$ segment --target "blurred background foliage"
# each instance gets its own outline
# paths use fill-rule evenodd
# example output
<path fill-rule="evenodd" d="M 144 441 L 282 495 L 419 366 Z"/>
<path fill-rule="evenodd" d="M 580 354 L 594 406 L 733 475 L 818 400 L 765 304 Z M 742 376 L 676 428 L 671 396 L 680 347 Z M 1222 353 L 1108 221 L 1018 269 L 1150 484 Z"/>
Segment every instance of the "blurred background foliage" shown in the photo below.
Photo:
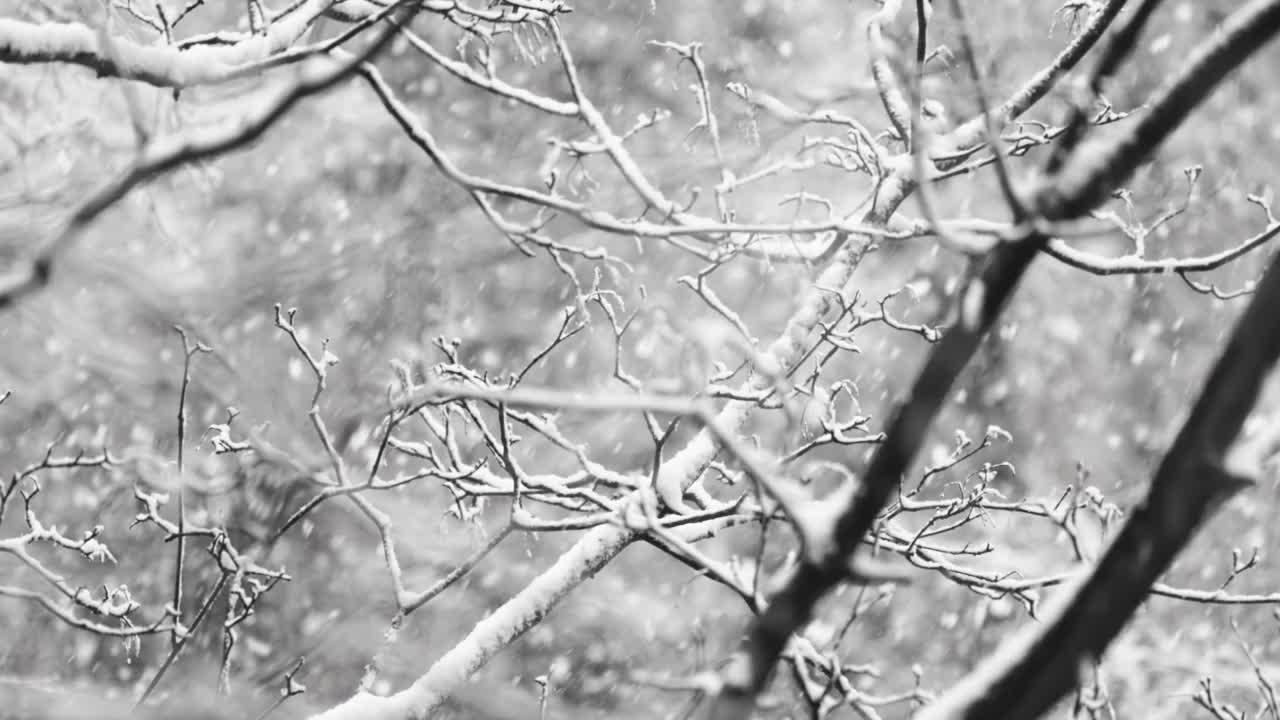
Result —
<path fill-rule="evenodd" d="M 248 474 L 241 461 L 213 457 L 195 438 L 231 406 L 275 443 L 305 457 L 320 458 L 306 419 L 311 378 L 271 319 L 273 302 L 295 308 L 309 343 L 327 337 L 339 358 L 321 406 L 332 427 L 354 426 L 348 457 L 367 457 L 370 432 L 392 376 L 389 362 L 436 363 L 435 337 L 458 338 L 465 361 L 491 373 L 519 370 L 552 339 L 576 291 L 547 253 L 521 254 L 403 135 L 365 86 L 355 81 L 299 106 L 249 150 L 185 168 L 130 194 L 64 259 L 48 289 L 0 315 L 0 387 L 15 390 L 0 410 L 0 453 L 6 473 L 36 462 L 50 443 L 66 449 L 103 441 L 130 458 L 173 458 L 183 347 L 170 326 L 179 322 L 216 352 L 195 357 L 190 405 L 193 472 L 230 486 Z M 1046 259 L 1038 263 L 936 428 L 935 456 L 949 452 L 956 429 L 978 438 L 994 422 L 1014 435 L 980 459 L 1012 463 L 999 480 L 1009 495 L 1054 495 L 1071 482 L 1095 485 L 1122 508 L 1137 501 L 1241 302 L 1195 294 L 1178 277 L 1095 277 Z M 579 7 L 563 23 L 586 88 L 617 129 L 658 108 L 672 116 L 628 141 L 650 176 L 674 198 L 717 180 L 707 135 L 690 130 L 700 118 L 690 68 L 648 40 L 700 41 L 729 162 L 737 173 L 796 150 L 803 135 L 753 111 L 723 88 L 737 81 L 801 107 L 831 107 L 858 118 L 875 132 L 889 128 L 869 78 L 863 29 L 872 1 L 750 0 L 741 4 L 602 2 Z M 552 673 L 562 689 L 551 705 L 566 713 L 605 709 L 653 717 L 680 706 L 681 698 L 622 682 L 629 670 L 696 671 L 725 656 L 747 617 L 737 599 L 641 544 L 576 592 L 539 627 L 486 669 L 460 715 L 527 717 L 536 709 L 536 676 Z M 282 669 L 303 653 L 312 703 L 346 696 L 380 643 L 394 609 L 375 534 L 352 512 L 334 505 L 287 537 L 272 556 L 295 576 L 265 599 L 237 658 L 237 683 L 275 689 Z M 120 84 L 62 66 L 6 67 L 0 83 L 0 256 L 18 251 L 82 194 L 128 162 L 133 141 Z M 1147 241 L 1158 256 L 1201 254 L 1236 244 L 1266 222 L 1246 193 L 1268 195 L 1280 134 L 1269 76 L 1280 57 L 1273 47 L 1224 87 L 1130 184 L 1132 208 L 1113 202 L 1116 212 L 1150 220 L 1184 199 L 1187 166 L 1204 167 L 1189 209 Z M 1247 699 L 1255 684 L 1228 627 L 1235 621 L 1267 669 L 1276 655 L 1276 621 L 1269 607 L 1211 607 L 1155 598 L 1112 650 L 1104 677 L 1123 716 L 1189 715 L 1197 679 L 1212 674 L 1228 698 Z M 916 686 L 943 689 L 1027 616 L 1022 610 L 923 574 L 914 585 L 880 597 L 840 645 L 848 662 L 875 663 L 880 677 L 858 680 L 885 695 Z M 549 229 L 566 244 L 604 248 L 621 262 L 564 261 L 588 287 L 594 277 L 639 312 L 623 362 L 645 382 L 706 377 L 697 339 L 717 334 L 717 317 L 679 279 L 702 263 L 668 244 L 604 236 L 559 220 Z M 551 138 L 583 139 L 585 128 L 498 99 L 449 77 L 404 43 L 378 63 L 386 78 L 468 173 L 538 187 Z M 77 532 L 100 522 L 120 564 L 65 563 L 64 571 L 84 585 L 126 583 L 154 608 L 166 601 L 173 554 L 152 529 L 132 529 L 131 473 L 42 473 L 41 518 Z M 463 583 L 412 617 L 387 660 L 383 683 L 399 688 L 567 547 L 571 536 L 513 536 Z M 32 606 L 2 600 L 0 671 L 132 688 L 148 679 L 167 644 L 150 638 L 136 655 L 121 643 L 74 632 Z M 496 502 L 477 524 L 455 518 L 447 490 L 423 483 L 376 498 L 395 520 L 410 586 L 425 587 L 481 543 L 506 514 Z M 981 63 L 994 96 L 1010 92 L 1068 41 L 1072 17 L 1055 3 L 1002 0 L 973 6 Z M 874 300 L 911 282 L 887 307 L 907 322 L 942 322 L 963 261 L 924 241 L 888 242 L 858 268 L 863 298 Z M 1134 110 L 1234 3 L 1174 2 L 1156 19 L 1108 97 L 1117 110 Z M 1265 484 L 1225 509 L 1171 572 L 1172 584 L 1213 589 L 1227 579 L 1231 548 L 1273 547 L 1276 487 Z M 714 288 L 761 340 L 775 336 L 815 273 L 812 268 L 738 259 L 713 277 Z M 823 380 L 855 379 L 863 411 L 882 419 L 927 350 L 920 336 L 869 327 L 858 336 L 860 353 L 831 366 Z M 757 184 L 734 196 L 744 214 L 774 221 L 823 210 L 780 202 L 788 192 L 816 192 L 847 213 L 866 191 L 867 180 L 822 167 Z M 527 376 L 528 383 L 586 390 L 613 390 L 614 335 L 600 318 Z M 276 82 L 272 76 L 172 94 L 140 88 L 157 129 L 181 128 L 231 114 Z M 1038 576 L 1067 566 L 1071 556 L 1051 527 L 1007 518 L 985 529 L 1000 551 L 992 566 Z M 653 452 L 638 422 L 565 417 L 564 424 L 613 468 L 643 469 Z M 955 179 L 939 190 L 943 216 L 1006 217 L 991 175 Z M 643 209 L 600 158 L 587 158 L 569 187 L 624 216 Z M 519 58 L 507 41 L 503 77 L 557 98 L 567 93 L 558 60 Z M 928 89 L 959 118 L 977 107 L 958 67 L 935 75 Z M 4 14 L 31 17 L 53 12 L 100 22 L 100 5 L 7 0 Z M 1234 290 L 1258 275 L 1264 252 L 1199 279 Z M 1232 582 L 1236 591 L 1274 590 L 1280 574 L 1265 552 L 1259 567 Z M 209 651 L 184 657 L 180 687 L 214 683 Z M 187 32 L 233 26 L 239 6 L 201 8 Z M 459 31 L 429 16 L 416 25 L 437 48 L 453 51 Z M 814 633 L 840 626 L 858 590 L 831 597 Z M 724 533 L 707 552 L 751 552 L 755 530 Z M 932 26 L 935 42 L 958 48 L 955 30 L 941 7 Z M 1093 249 L 1119 255 L 1131 247 L 1117 234 L 1092 240 Z M 567 469 L 564 458 L 534 453 L 525 465 L 547 471 Z M 1033 111 L 1030 120 L 1058 120 L 1062 96 Z M 6 560 L 0 583 L 35 580 Z M 0 531 L 21 532 L 21 513 L 9 512 Z M 145 41 L 148 31 L 123 23 L 119 29 Z M 768 419 L 751 429 L 769 444 Z M 789 709 L 784 681 L 776 710 Z"/>

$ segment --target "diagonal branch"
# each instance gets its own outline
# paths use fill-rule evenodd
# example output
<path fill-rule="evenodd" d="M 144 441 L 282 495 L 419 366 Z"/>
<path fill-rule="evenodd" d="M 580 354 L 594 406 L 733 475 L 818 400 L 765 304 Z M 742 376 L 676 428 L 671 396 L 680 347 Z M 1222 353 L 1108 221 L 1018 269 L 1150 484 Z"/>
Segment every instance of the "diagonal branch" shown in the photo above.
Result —
<path fill-rule="evenodd" d="M 52 237 L 40 243 L 41 247 L 30 257 L 16 261 L 11 268 L 0 274 L 0 310 L 24 295 L 39 289 L 49 283 L 57 255 L 73 244 L 101 214 L 112 207 L 137 186 L 180 166 L 233 151 L 255 141 L 301 99 L 327 90 L 349 77 L 366 61 L 380 52 L 397 32 L 397 24 L 392 23 L 380 32 L 372 43 L 353 58 L 340 61 L 329 57 L 316 57 L 299 68 L 297 79 L 276 95 L 270 102 L 230 123 L 193 129 L 187 132 L 157 139 L 142 148 L 134 162 L 121 174 L 93 192 L 79 204 Z M 415 11 L 402 9 L 398 11 L 400 21 L 406 20 Z M 404 2 L 390 6 L 389 10 L 404 7 Z"/>
<path fill-rule="evenodd" d="M 1254 479 L 1240 472 L 1230 454 L 1238 434 L 1280 352 L 1280 326 L 1274 311 L 1280 303 L 1280 256 L 1276 257 L 1209 377 L 1189 417 L 1157 471 L 1150 490 L 1092 573 L 1041 623 L 1007 642 L 985 663 L 919 716 L 920 720 L 993 717 L 1032 718 L 1043 714 L 1076 685 L 1078 670 L 1086 660 L 1098 660 L 1196 530 L 1226 499 Z"/>
<path fill-rule="evenodd" d="M 960 320 L 933 349 L 904 403 L 895 414 L 860 486 L 835 519 L 830 547 L 805 554 L 805 560 L 749 630 L 740 650 L 721 676 L 725 684 L 712 709 L 711 718 L 726 720 L 749 715 L 756 695 L 763 690 L 790 636 L 808 622 L 818 601 L 835 585 L 847 579 L 850 561 L 920 449 L 928 429 L 953 384 L 1048 237 L 1042 232 L 1034 231 L 1002 243 L 988 253 L 982 269 L 959 297 Z M 1158 98 L 1142 122 L 1098 151 L 1073 153 L 1059 173 L 1045 180 L 1035 193 L 1031 206 L 1041 220 L 1077 219 L 1099 203 L 1150 154 L 1215 87 L 1280 28 L 1280 0 L 1257 0 L 1232 16 L 1222 33 L 1199 49 L 1185 69 L 1157 93 Z"/>
<path fill-rule="evenodd" d="M 199 46 L 183 49 L 173 46 L 142 44 L 123 37 L 106 39 L 102 33 L 81 23 L 31 23 L 0 17 L 0 62 L 14 64 L 32 64 L 63 62 L 79 65 L 92 70 L 100 77 L 111 76 L 138 81 L 161 87 L 179 88 L 222 80 L 234 75 L 240 66 L 264 60 L 290 47 L 323 14 L 334 4 L 334 0 L 306 0 L 274 20 L 262 34 L 246 35 L 242 41 L 229 45 Z"/>

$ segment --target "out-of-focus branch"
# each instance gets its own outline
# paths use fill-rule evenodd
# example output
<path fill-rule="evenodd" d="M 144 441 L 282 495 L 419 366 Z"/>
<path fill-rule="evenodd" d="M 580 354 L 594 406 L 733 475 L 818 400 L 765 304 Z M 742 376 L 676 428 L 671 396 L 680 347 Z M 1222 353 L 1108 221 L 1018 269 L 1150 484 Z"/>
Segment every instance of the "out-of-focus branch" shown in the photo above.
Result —
<path fill-rule="evenodd" d="M 140 184 L 182 165 L 233 151 L 254 141 L 303 98 L 325 91 L 348 77 L 363 63 L 380 52 L 397 32 L 394 23 L 379 32 L 374 41 L 357 56 L 349 60 L 341 61 L 326 57 L 313 58 L 299 67 L 298 77 L 266 104 L 230 122 L 208 127 L 194 128 L 182 133 L 155 139 L 140 150 L 138 157 L 124 172 L 89 195 L 70 215 L 51 237 L 35 244 L 41 248 L 32 256 L 18 259 L 0 278 L 0 309 L 48 283 L 58 255 L 77 240 L 96 219 Z M 414 10 L 398 10 L 401 21 L 406 20 Z"/>
<path fill-rule="evenodd" d="M 0 62 L 15 64 L 62 62 L 77 64 L 92 70 L 99 76 L 111 76 L 138 81 L 161 87 L 179 88 L 224 80 L 236 73 L 240 66 L 261 61 L 290 47 L 312 24 L 334 4 L 334 0 L 305 0 L 275 19 L 261 34 L 245 35 L 238 43 L 223 45 L 203 45 L 182 49 L 172 46 L 142 44 L 123 37 L 110 38 L 111 48 L 104 47 L 104 38 L 100 32 L 82 24 L 31 23 L 0 17 Z"/>
<path fill-rule="evenodd" d="M 894 69 L 893 59 L 899 52 L 884 36 L 884 27 L 894 20 L 901 8 L 901 0 L 887 0 L 867 23 L 868 45 L 872 56 L 871 71 L 887 116 L 898 134 L 910 148 L 911 142 L 911 120 L 912 110 Z"/>
<path fill-rule="evenodd" d="M 61 62 L 79 65 L 94 71 L 100 77 L 115 77 L 175 89 L 236 79 L 334 50 L 371 25 L 383 20 L 402 3 L 383 0 L 298 0 L 249 33 L 221 32 L 191 37 L 173 44 L 170 30 L 200 3 L 189 4 L 172 22 L 139 18 L 162 34 L 165 44 L 143 44 L 124 37 L 114 37 L 77 22 L 36 23 L 0 18 L 0 63 L 22 64 Z M 563 10 L 558 2 L 539 3 L 538 10 L 531 7 L 475 8 L 453 0 L 417 0 L 416 9 L 439 14 L 464 27 L 479 21 L 495 23 L 517 23 Z M 295 48 L 294 44 L 322 16 L 353 24 L 331 39 Z"/>

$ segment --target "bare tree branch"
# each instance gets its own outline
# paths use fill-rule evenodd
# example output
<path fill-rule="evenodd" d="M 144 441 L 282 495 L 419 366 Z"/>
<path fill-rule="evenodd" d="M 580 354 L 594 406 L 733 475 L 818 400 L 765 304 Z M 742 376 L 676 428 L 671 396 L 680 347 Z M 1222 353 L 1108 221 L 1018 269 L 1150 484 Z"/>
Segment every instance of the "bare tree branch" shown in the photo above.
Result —
<path fill-rule="evenodd" d="M 1063 597 L 1055 610 L 1017 637 L 1007 640 L 991 658 L 918 716 L 922 720 L 993 717 L 1032 718 L 1042 715 L 1075 685 L 1082 662 L 1098 659 L 1150 592 L 1152 586 L 1203 523 L 1228 497 L 1257 479 L 1234 468 L 1229 454 L 1262 386 L 1280 354 L 1280 329 L 1274 310 L 1280 302 L 1280 257 L 1274 260 L 1257 293 L 1242 316 L 1190 414 L 1157 471 L 1146 499 L 1138 506 L 1097 566 Z"/>
<path fill-rule="evenodd" d="M 758 693 L 762 691 L 789 637 L 809 621 L 817 601 L 838 583 L 848 579 L 849 559 L 858 549 L 918 452 L 927 430 L 957 378 L 1048 237 L 1035 230 L 1000 244 L 988 254 L 980 271 L 958 297 L 959 320 L 934 347 L 907 396 L 888 426 L 884 443 L 879 447 L 855 493 L 834 520 L 830 546 L 815 555 L 810 554 L 749 630 L 741 648 L 722 675 L 724 686 L 711 711 L 711 718 L 727 720 L 748 715 Z M 1206 95 L 1280 28 L 1280 0 L 1257 0 L 1232 16 L 1225 33 L 1206 44 L 1158 95 L 1151 112 L 1135 127 L 1106 145 L 1106 150 L 1072 154 L 1060 172 L 1046 179 L 1030 206 L 1040 219 L 1056 220 L 1080 217 L 1100 202 L 1162 142 Z"/>
<path fill-rule="evenodd" d="M 368 59 L 379 53 L 396 33 L 396 25 L 392 24 L 381 31 L 372 43 L 354 58 L 344 61 L 323 57 L 315 57 L 299 68 L 297 79 L 278 92 L 271 101 L 231 122 L 209 127 L 196 128 L 176 135 L 157 138 L 141 149 L 140 154 L 124 172 L 92 193 L 76 207 L 53 236 L 38 243 L 40 249 L 30 257 L 18 259 L 0 278 L 0 309 L 48 283 L 58 255 L 77 240 L 94 221 L 140 184 L 182 165 L 233 151 L 254 141 L 302 99 L 327 90 L 347 78 Z M 398 10 L 403 21 L 412 11 Z M 398 4 L 388 7 L 388 13 L 398 8 Z"/>

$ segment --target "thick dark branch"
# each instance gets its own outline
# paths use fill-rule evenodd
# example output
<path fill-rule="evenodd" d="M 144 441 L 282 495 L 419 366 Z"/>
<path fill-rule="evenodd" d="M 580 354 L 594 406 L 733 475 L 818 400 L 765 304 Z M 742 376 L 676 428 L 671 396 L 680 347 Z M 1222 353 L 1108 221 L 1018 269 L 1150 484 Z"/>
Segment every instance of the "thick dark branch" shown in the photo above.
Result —
<path fill-rule="evenodd" d="M 1035 231 L 1025 237 L 998 245 L 988 254 L 982 270 L 958 299 L 960 320 L 934 348 L 903 406 L 897 411 L 860 487 L 837 517 L 830 547 L 806 549 L 805 560 L 748 632 L 742 647 L 723 675 L 724 686 L 712 709 L 711 718 L 722 720 L 747 716 L 791 634 L 808 622 L 819 599 L 836 584 L 847 579 L 854 554 L 915 457 L 932 422 L 951 387 L 1048 237 Z M 1102 152 L 1072 154 L 1060 174 L 1049 177 L 1036 192 L 1031 205 L 1039 217 L 1054 220 L 1080 217 L 1098 204 L 1185 119 L 1193 108 L 1224 78 L 1280 28 L 1280 0 L 1256 0 L 1229 19 L 1224 32 L 1196 54 L 1187 68 L 1166 85 L 1150 112 L 1121 141 L 1108 144 Z M 1214 448 L 1223 447 L 1235 434 L 1234 429 Z M 1144 596 L 1150 582 L 1142 584 Z"/>
<path fill-rule="evenodd" d="M 1035 718 L 1044 713 L 1075 686 L 1082 661 L 1099 658 L 1198 528 L 1228 498 L 1248 481 L 1228 470 L 1224 461 L 1280 352 L 1280 325 L 1275 308 L 1280 306 L 1280 256 L 1276 257 L 1205 385 L 1189 417 L 1157 471 L 1146 500 L 1138 506 L 1094 571 L 1045 623 L 1033 626 L 1028 633 L 1009 642 L 985 664 L 919 715 L 920 720 L 963 718 Z"/>
<path fill-rule="evenodd" d="M 748 632 L 744 645 L 725 677 L 725 684 L 710 717 L 719 720 L 748 716 L 755 696 L 764 686 L 791 634 L 808 622 L 819 599 L 836 584 L 849 578 L 849 560 L 896 489 L 924 440 L 927 430 L 955 382 L 1046 239 L 1040 236 L 1001 245 L 991 252 L 981 274 L 972 280 L 965 294 L 974 305 L 973 316 L 955 324 L 934 348 L 905 401 L 895 413 L 882 443 L 852 500 L 836 520 L 834 543 L 816 559 L 809 553 L 785 587 L 771 599 L 769 606 Z"/>

